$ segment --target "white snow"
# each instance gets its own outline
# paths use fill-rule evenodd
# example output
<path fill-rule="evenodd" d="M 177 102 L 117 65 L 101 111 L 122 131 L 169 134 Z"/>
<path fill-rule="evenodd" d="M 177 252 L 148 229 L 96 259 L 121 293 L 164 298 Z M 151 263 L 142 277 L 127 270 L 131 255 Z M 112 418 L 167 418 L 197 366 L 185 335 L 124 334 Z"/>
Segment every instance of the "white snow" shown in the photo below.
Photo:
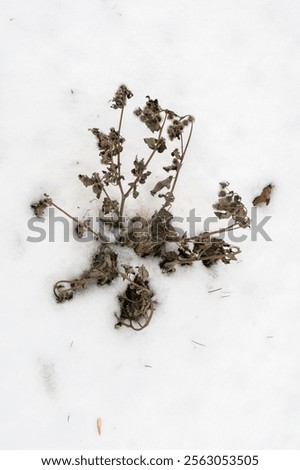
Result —
<path fill-rule="evenodd" d="M 222 448 L 299 449 L 300 392 L 299 229 L 299 74 L 300 6 L 297 0 L 190 0 L 186 2 L 171 0 L 86 0 L 1 0 L 1 138 L 0 172 L 1 202 L 1 360 L 0 441 L 2 449 L 151 449 Z M 58 226 L 55 242 L 29 243 L 27 221 L 32 216 L 29 206 L 45 192 L 68 211 L 82 218 L 94 196 L 79 181 L 76 175 L 99 170 L 96 141 L 87 128 L 98 127 L 104 131 L 118 123 L 118 113 L 107 103 L 122 82 L 135 92 L 125 116 L 124 131 L 129 155 L 136 156 L 135 140 L 145 136 L 143 127 L 131 113 L 149 95 L 180 114 L 190 113 L 196 117 L 195 131 L 177 190 L 174 213 L 184 217 L 192 207 L 204 218 L 213 215 L 211 205 L 216 199 L 219 180 L 228 180 L 250 209 L 252 199 L 271 181 L 275 186 L 270 206 L 257 209 L 260 221 L 266 214 L 272 217 L 265 227 L 273 242 L 247 240 L 241 244 L 241 262 L 208 270 L 202 265 L 179 269 L 173 276 L 162 275 L 155 260 L 146 259 L 158 303 L 151 325 L 139 334 L 127 329 L 115 330 L 116 295 L 125 288 L 121 280 L 101 289 L 94 287 L 61 306 L 55 303 L 51 287 L 56 280 L 79 275 L 86 268 L 97 243 L 64 242 Z M 97 417 L 102 419 L 102 435 L 97 434 Z M 143 198 L 143 211 L 152 203 Z"/>

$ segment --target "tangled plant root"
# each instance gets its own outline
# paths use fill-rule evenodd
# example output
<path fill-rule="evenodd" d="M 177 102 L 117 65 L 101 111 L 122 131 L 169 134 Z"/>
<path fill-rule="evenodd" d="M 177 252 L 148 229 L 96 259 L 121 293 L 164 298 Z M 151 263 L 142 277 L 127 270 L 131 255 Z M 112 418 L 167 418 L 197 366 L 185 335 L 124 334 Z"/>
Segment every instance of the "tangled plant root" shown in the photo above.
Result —
<path fill-rule="evenodd" d="M 148 278 L 149 280 L 149 274 L 146 268 L 143 266 L 137 268 L 137 272 L 129 266 L 123 266 L 125 271 L 124 273 L 120 273 L 121 276 L 129 281 L 128 285 L 124 293 L 118 296 L 120 307 L 120 314 L 117 316 L 118 322 L 115 327 L 125 326 L 133 329 L 137 331 L 144 329 L 149 323 L 152 317 L 154 310 L 154 303 L 152 299 L 154 294 L 150 288 Z M 129 277 L 133 275 L 133 281 Z"/>

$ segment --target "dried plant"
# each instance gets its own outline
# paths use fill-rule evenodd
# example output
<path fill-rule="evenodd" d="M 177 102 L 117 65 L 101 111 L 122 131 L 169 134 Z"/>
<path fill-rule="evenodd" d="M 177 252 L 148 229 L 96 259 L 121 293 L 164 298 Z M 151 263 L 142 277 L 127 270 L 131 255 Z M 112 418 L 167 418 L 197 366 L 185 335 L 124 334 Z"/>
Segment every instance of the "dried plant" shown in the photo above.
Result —
<path fill-rule="evenodd" d="M 31 207 L 33 211 L 35 216 L 39 217 L 43 217 L 43 216 L 45 212 L 46 208 L 52 205 L 52 201 L 49 197 L 48 195 L 44 194 L 45 197 L 36 203 L 31 204 L 30 208 Z"/>
<path fill-rule="evenodd" d="M 102 245 L 94 255 L 92 259 L 90 267 L 81 275 L 79 279 L 69 280 L 62 280 L 55 283 L 53 290 L 56 298 L 59 303 L 72 299 L 76 291 L 83 289 L 91 284 L 95 284 L 99 286 L 102 286 L 106 284 L 110 284 L 118 275 L 117 264 L 117 254 L 106 245 Z"/>
<path fill-rule="evenodd" d="M 231 190 L 228 182 L 221 182 L 217 202 L 212 206 L 218 219 L 232 219 L 233 224 L 212 232 L 203 232 L 196 236 L 180 235 L 172 225 L 173 216 L 171 210 L 175 197 L 176 185 L 183 165 L 193 132 L 194 118 L 190 115 L 180 116 L 173 111 L 162 107 L 157 99 L 152 99 L 147 95 L 145 107 L 135 109 L 134 114 L 153 136 L 145 136 L 144 142 L 148 150 L 148 156 L 141 158 L 136 156 L 132 163 L 131 174 L 124 174 L 122 165 L 125 139 L 122 135 L 122 123 L 127 102 L 134 95 L 125 85 L 121 85 L 112 99 L 112 109 L 121 110 L 117 129 L 113 127 L 106 134 L 97 128 L 90 129 L 97 142 L 102 169 L 91 176 L 80 174 L 79 179 L 85 187 L 91 188 L 99 202 L 101 219 L 105 225 L 114 231 L 115 238 L 109 247 L 101 234 L 93 231 L 88 221 L 81 222 L 60 207 L 47 195 L 37 203 L 31 205 L 35 215 L 42 218 L 46 208 L 52 206 L 77 223 L 77 236 L 82 237 L 88 230 L 99 243 L 99 248 L 92 258 L 90 266 L 78 279 L 58 281 L 54 286 L 54 295 L 59 303 L 72 299 L 75 293 L 91 284 L 102 286 L 110 283 L 119 276 L 128 283 L 126 289 L 118 298 L 120 309 L 117 319 L 116 327 L 125 326 L 139 331 L 149 324 L 154 312 L 154 293 L 150 287 L 149 274 L 144 265 L 135 268 L 126 265 L 118 266 L 118 257 L 112 246 L 129 247 L 140 257 L 153 256 L 159 257 L 159 264 L 163 273 L 172 273 L 181 265 L 189 266 L 196 261 L 201 261 L 207 268 L 220 261 L 227 264 L 235 260 L 241 249 L 232 246 L 217 236 L 224 232 L 249 227 L 250 221 L 245 207 L 239 195 Z M 153 185 L 149 197 L 158 197 L 161 201 L 161 207 L 146 219 L 139 214 L 127 220 L 124 216 L 130 198 L 137 199 L 140 194 L 142 187 L 151 176 L 151 161 L 158 155 L 169 151 L 170 163 L 162 168 L 165 176 Z M 178 145 L 173 145 L 174 140 Z"/>

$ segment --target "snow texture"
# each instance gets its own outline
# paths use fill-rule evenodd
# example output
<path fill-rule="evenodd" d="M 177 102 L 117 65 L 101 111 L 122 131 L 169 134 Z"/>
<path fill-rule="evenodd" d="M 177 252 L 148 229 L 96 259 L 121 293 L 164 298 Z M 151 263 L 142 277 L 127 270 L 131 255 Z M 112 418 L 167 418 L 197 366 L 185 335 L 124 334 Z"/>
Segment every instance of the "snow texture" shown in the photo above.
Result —
<path fill-rule="evenodd" d="M 184 3 L 177 0 L 43 0 L 1 0 L 1 153 L 0 157 L 1 219 L 1 360 L 0 441 L 2 449 L 151 449 L 222 448 L 299 449 L 300 393 L 299 230 L 299 78 L 300 4 L 295 0 L 190 0 Z M 54 242 L 29 243 L 28 219 L 32 216 L 29 205 L 45 192 L 70 212 L 81 217 L 94 205 L 92 193 L 79 182 L 77 174 L 97 171 L 99 158 L 95 140 L 87 128 L 98 127 L 104 131 L 118 122 L 118 112 L 110 108 L 109 100 L 122 82 L 135 92 L 125 116 L 124 126 L 128 155 L 136 156 L 136 142 L 146 136 L 143 127 L 130 111 L 143 104 L 146 95 L 159 98 L 163 106 L 195 116 L 195 131 L 176 193 L 175 214 L 184 217 L 192 207 L 202 218 L 211 216 L 220 180 L 229 180 L 248 208 L 265 184 L 275 184 L 270 206 L 257 208 L 258 217 L 272 216 L 265 228 L 272 240 L 243 241 L 238 264 L 219 265 L 209 270 L 200 264 L 180 269 L 172 276 L 162 275 L 155 260 L 146 259 L 158 303 L 150 326 L 141 332 L 114 328 L 117 296 L 125 287 L 120 279 L 105 288 L 93 288 L 63 305 L 56 304 L 51 291 L 56 280 L 80 275 L 96 247 L 96 243 L 64 242 L 58 223 Z M 150 196 L 141 201 L 145 214 L 151 205 Z M 130 251 L 124 251 L 124 259 L 137 262 Z M 102 420 L 101 436 L 97 431 L 97 418 Z"/>

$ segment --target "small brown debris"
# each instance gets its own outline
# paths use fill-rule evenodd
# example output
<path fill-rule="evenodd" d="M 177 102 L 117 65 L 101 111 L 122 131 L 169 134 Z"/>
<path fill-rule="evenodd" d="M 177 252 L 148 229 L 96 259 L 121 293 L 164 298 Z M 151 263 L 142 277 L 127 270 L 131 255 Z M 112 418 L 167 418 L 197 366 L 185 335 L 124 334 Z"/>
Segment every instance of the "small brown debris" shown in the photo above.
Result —
<path fill-rule="evenodd" d="M 263 204 L 269 205 L 271 194 L 272 190 L 274 186 L 271 184 L 270 184 L 263 188 L 263 189 L 260 195 L 254 198 L 252 202 L 254 207 L 258 205 Z"/>
<path fill-rule="evenodd" d="M 46 208 L 52 205 L 52 201 L 47 194 L 44 194 L 45 198 L 40 200 L 36 203 L 31 204 L 31 206 L 30 206 L 33 211 L 35 216 L 40 218 L 43 217 L 44 213 Z"/>
<path fill-rule="evenodd" d="M 192 343 L 205 347 L 206 345 L 202 343 L 200 343 L 194 340 L 191 340 Z"/>
<path fill-rule="evenodd" d="M 101 435 L 101 433 L 102 421 L 100 417 L 97 419 L 97 430 L 99 435 Z"/>

